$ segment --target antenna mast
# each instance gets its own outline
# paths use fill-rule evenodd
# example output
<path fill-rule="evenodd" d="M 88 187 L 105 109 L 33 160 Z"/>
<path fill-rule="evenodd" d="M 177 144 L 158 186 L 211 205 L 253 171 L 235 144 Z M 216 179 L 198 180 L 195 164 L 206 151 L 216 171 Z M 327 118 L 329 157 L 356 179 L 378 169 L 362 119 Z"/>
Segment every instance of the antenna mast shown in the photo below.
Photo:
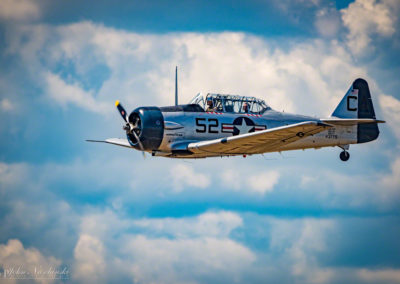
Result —
<path fill-rule="evenodd" d="M 178 68 L 176 65 L 175 76 L 175 106 L 179 105 L 178 104 Z"/>

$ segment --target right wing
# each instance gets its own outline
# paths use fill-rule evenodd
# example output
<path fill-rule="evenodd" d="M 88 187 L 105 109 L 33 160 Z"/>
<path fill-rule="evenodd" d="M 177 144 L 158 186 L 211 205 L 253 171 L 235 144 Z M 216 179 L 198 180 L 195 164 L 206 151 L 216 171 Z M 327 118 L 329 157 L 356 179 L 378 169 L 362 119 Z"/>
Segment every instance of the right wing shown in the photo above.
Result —
<path fill-rule="evenodd" d="M 275 151 L 285 145 L 296 141 L 323 131 L 332 126 L 316 121 L 308 121 L 300 123 L 279 127 L 269 129 L 250 133 L 218 139 L 191 143 L 187 146 L 187 150 L 197 154 L 207 153 L 224 155 L 251 154 L 261 153 L 271 151 Z"/>
<path fill-rule="evenodd" d="M 85 140 L 88 142 L 95 142 L 106 143 L 121 146 L 129 148 L 133 148 L 130 144 L 128 140 L 123 138 L 109 138 L 105 140 Z"/>

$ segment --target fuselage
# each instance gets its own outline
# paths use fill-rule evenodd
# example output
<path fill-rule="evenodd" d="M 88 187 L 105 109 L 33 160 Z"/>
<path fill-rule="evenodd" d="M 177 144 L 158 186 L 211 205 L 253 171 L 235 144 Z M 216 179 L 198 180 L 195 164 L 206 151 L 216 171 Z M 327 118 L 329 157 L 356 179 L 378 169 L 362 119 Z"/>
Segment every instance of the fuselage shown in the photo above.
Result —
<path fill-rule="evenodd" d="M 196 158 L 216 156 L 231 156 L 209 153 L 192 155 L 185 152 L 187 146 L 189 142 L 202 141 L 222 138 L 294 124 L 306 121 L 314 121 L 318 122 L 319 118 L 274 111 L 271 109 L 262 114 L 232 113 L 214 112 L 178 111 L 174 111 L 174 107 L 160 108 L 164 122 L 164 128 L 162 141 L 157 150 L 148 151 L 157 156 Z M 286 145 L 277 150 L 280 151 L 345 145 L 357 143 L 357 126 L 336 126 L 320 133 L 316 134 Z M 252 152 L 247 154 L 258 154 L 271 152 L 271 150 L 259 147 Z"/>

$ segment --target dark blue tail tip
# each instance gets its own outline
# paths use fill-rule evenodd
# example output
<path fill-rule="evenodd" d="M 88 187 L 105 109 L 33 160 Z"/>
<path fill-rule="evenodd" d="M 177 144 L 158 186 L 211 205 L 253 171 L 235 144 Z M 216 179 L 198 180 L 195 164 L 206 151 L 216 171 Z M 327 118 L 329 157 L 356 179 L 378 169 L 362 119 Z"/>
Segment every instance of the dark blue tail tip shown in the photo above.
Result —
<path fill-rule="evenodd" d="M 365 87 L 369 88 L 368 87 L 368 85 L 367 81 L 361 78 L 356 79 L 353 83 L 353 88 L 358 89 Z"/>

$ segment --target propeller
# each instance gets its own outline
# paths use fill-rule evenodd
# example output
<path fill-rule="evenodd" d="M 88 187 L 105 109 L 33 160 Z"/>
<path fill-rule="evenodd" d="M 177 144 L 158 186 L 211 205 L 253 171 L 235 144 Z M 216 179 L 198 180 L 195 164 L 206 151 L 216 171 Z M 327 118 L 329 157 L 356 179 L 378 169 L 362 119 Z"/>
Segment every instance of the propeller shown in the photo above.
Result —
<path fill-rule="evenodd" d="M 137 131 L 140 131 L 141 130 L 139 125 L 138 124 L 139 120 L 139 116 L 134 123 L 129 122 L 128 116 L 127 113 L 124 108 L 120 103 L 118 100 L 114 103 L 117 108 L 121 116 L 124 120 L 126 123 L 124 127 L 123 128 L 126 132 L 128 134 L 132 134 L 135 138 L 139 146 L 139 147 L 143 154 L 144 157 L 145 155 L 144 148 L 139 138 Z"/>

